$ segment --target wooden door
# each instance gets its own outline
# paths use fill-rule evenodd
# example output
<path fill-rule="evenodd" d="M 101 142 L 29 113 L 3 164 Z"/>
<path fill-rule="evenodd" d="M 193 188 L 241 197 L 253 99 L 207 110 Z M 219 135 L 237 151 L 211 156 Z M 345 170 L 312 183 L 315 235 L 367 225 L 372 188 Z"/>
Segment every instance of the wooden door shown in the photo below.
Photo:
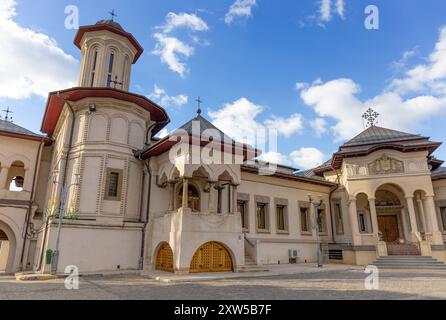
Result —
<path fill-rule="evenodd" d="M 208 242 L 199 248 L 193 256 L 190 268 L 190 273 L 209 272 L 231 272 L 233 268 L 232 264 L 232 260 L 230 255 L 227 249 L 222 245 L 216 242 Z"/>
<path fill-rule="evenodd" d="M 159 248 L 156 260 L 156 265 L 155 269 L 169 272 L 173 272 L 173 253 L 171 248 L 169 244 L 167 243 L 163 243 Z"/>
<path fill-rule="evenodd" d="M 382 237 L 383 241 L 388 243 L 395 242 L 399 237 L 398 225 L 397 216 L 395 215 L 386 215 L 384 216 L 378 216 L 378 225 L 379 229 L 382 233 Z"/>

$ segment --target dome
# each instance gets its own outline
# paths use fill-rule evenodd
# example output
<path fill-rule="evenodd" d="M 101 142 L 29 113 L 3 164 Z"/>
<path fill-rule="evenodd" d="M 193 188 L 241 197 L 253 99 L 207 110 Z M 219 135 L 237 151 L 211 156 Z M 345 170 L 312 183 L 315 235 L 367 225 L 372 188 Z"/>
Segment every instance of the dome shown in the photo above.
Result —
<path fill-rule="evenodd" d="M 124 30 L 120 24 L 112 20 L 108 19 L 109 20 L 101 20 L 96 23 L 96 25 L 106 24 L 116 28 L 120 30 L 124 31 Z"/>

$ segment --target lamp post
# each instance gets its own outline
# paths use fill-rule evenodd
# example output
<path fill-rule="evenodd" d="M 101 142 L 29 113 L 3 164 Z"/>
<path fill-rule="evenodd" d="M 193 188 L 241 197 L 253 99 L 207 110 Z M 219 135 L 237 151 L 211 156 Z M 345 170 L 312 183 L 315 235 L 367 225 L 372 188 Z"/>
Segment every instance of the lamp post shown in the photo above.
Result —
<path fill-rule="evenodd" d="M 315 229 L 316 233 L 316 244 L 317 264 L 318 268 L 322 268 L 323 267 L 322 262 L 322 257 L 320 240 L 319 231 L 318 214 L 317 209 L 323 204 L 323 200 L 321 195 L 319 198 L 319 201 L 317 202 L 313 199 L 312 195 L 308 195 L 309 201 L 314 214 L 313 223 L 313 228 Z"/>
<path fill-rule="evenodd" d="M 51 273 L 54 274 L 57 272 L 58 262 L 59 256 L 60 236 L 62 223 L 65 211 L 65 203 L 68 192 L 71 187 L 75 186 L 79 186 L 79 178 L 80 174 L 76 173 L 78 174 L 75 174 L 75 182 L 67 186 L 63 186 L 61 194 L 62 194 L 62 199 L 61 204 L 59 210 L 58 228 L 56 242 L 56 246 L 54 251 L 53 251 L 51 263 Z M 59 184 L 61 183 L 54 179 L 53 184 Z"/>

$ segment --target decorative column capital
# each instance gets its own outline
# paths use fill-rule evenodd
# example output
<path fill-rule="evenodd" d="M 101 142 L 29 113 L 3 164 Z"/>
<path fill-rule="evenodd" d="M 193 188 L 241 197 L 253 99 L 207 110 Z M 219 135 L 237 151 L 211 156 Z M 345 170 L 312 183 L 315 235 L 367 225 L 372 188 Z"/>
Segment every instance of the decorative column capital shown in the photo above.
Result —
<path fill-rule="evenodd" d="M 406 195 L 405 198 L 407 200 L 413 200 L 414 198 L 414 196 L 412 195 Z"/>
<path fill-rule="evenodd" d="M 375 202 L 376 200 L 376 198 L 368 198 L 368 201 L 371 202 Z"/>

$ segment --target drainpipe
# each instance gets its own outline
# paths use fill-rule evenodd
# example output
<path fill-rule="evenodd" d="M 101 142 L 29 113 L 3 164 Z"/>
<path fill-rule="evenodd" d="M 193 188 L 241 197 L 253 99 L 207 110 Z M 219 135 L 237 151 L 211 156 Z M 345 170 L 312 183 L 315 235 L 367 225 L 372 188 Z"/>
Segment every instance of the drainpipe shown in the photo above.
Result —
<path fill-rule="evenodd" d="M 149 161 L 144 161 L 146 167 L 148 171 L 149 179 L 148 192 L 147 199 L 146 218 L 142 231 L 142 239 L 140 257 L 139 266 L 139 270 L 143 270 L 144 264 L 145 239 L 146 233 L 146 228 L 148 224 L 149 220 L 150 207 L 151 197 L 152 171 L 151 173 L 150 165 L 150 161 L 151 159 L 147 160 Z"/>
<path fill-rule="evenodd" d="M 69 109 L 70 112 L 72 116 L 70 134 L 69 138 L 69 142 L 67 154 L 65 162 L 63 179 L 62 182 L 62 187 L 65 185 L 66 181 L 67 174 L 67 170 L 69 159 L 69 155 L 72 145 L 74 130 L 75 114 L 73 106 L 69 103 L 69 101 L 64 98 L 60 95 L 60 92 L 57 92 L 57 97 L 62 100 L 68 105 Z M 47 217 L 46 227 L 44 233 L 44 240 L 43 245 L 41 249 L 40 260 L 40 264 L 39 269 L 41 268 L 44 255 L 44 249 L 47 236 L 49 223 L 49 222 Z M 59 197 L 59 208 L 61 204 L 61 197 Z"/>
<path fill-rule="evenodd" d="M 24 269 L 23 263 L 24 257 L 24 253 L 26 244 L 26 240 L 28 235 L 28 230 L 29 224 L 32 208 L 32 204 L 34 200 L 35 190 L 36 181 L 38 172 L 38 169 L 40 169 L 39 163 L 42 149 L 43 149 L 44 143 L 44 138 L 42 138 L 37 152 L 34 170 L 33 180 L 31 192 L 30 199 L 26 216 L 25 224 L 23 233 L 22 234 L 22 238 L 24 239 L 22 248 L 21 253 L 20 265 L 22 272 Z"/>
<path fill-rule="evenodd" d="M 333 213 L 332 198 L 333 194 L 339 187 L 340 181 L 340 177 L 337 171 L 332 167 L 331 166 L 332 171 L 333 169 L 337 176 L 337 185 L 333 187 L 330 191 L 329 196 L 330 216 L 331 222 L 332 239 L 333 243 L 336 243 L 335 236 L 335 231 L 333 217 Z"/>

